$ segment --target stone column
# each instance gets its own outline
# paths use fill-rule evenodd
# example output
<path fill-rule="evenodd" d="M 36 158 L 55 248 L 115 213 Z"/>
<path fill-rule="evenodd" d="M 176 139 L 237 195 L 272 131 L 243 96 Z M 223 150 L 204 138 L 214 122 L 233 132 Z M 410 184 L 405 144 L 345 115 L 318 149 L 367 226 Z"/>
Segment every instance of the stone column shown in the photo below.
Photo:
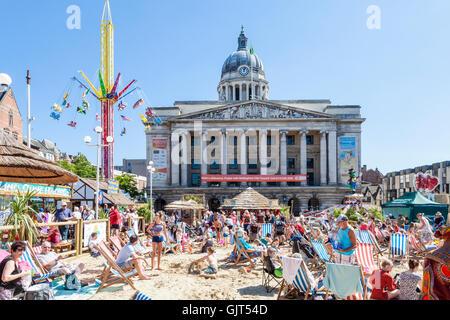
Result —
<path fill-rule="evenodd" d="M 267 175 L 267 129 L 260 129 L 259 132 L 259 140 L 260 160 L 260 174 L 263 175 Z M 267 182 L 263 182 L 262 181 L 261 186 L 267 186 Z"/>
<path fill-rule="evenodd" d="M 246 100 L 250 100 L 250 87 L 248 81 L 246 84 Z"/>
<path fill-rule="evenodd" d="M 300 130 L 299 135 L 300 133 L 300 174 L 303 175 L 307 175 L 307 151 L 306 134 L 307 132 L 303 130 Z M 302 187 L 307 185 L 307 181 L 305 182 L 301 182 Z"/>
<path fill-rule="evenodd" d="M 320 142 L 320 183 L 322 186 L 327 184 L 327 151 L 326 136 L 327 132 L 325 131 L 321 131 L 320 133 L 321 137 Z"/>
<path fill-rule="evenodd" d="M 171 139 L 171 173 L 172 177 L 171 181 L 172 186 L 178 186 L 180 185 L 179 172 L 180 159 L 179 154 L 180 150 L 179 137 L 179 133 L 177 132 L 172 132 Z"/>
<path fill-rule="evenodd" d="M 336 185 L 337 183 L 337 147 L 336 149 L 337 144 L 337 140 L 336 131 L 333 130 L 328 132 L 328 158 L 329 166 L 328 170 L 329 182 L 330 185 Z"/>
<path fill-rule="evenodd" d="M 281 139 L 280 146 L 280 174 L 283 175 L 287 175 L 287 152 L 286 137 L 287 131 L 285 130 L 281 130 L 280 133 L 281 134 L 280 141 Z M 283 187 L 287 186 L 287 182 L 281 182 L 281 186 Z"/>
<path fill-rule="evenodd" d="M 181 162 L 182 172 L 181 183 L 183 187 L 187 187 L 188 185 L 188 171 L 189 155 L 189 151 L 188 149 L 190 145 L 191 144 L 187 141 L 190 139 L 190 132 L 185 130 L 182 134 L 182 140 L 181 147 L 182 151 Z"/>
<path fill-rule="evenodd" d="M 222 155 L 221 174 L 223 175 L 227 175 L 228 162 L 227 161 L 227 146 L 228 134 L 226 129 L 222 129 L 221 131 L 222 143 L 222 148 L 221 157 Z M 222 187 L 226 187 L 227 185 L 227 183 L 226 182 L 222 182 L 221 185 Z"/>
<path fill-rule="evenodd" d="M 235 84 L 232 84 L 232 101 L 236 101 L 235 90 Z"/>
<path fill-rule="evenodd" d="M 239 84 L 239 100 L 242 101 L 244 100 L 243 95 L 243 84 L 241 81 Z"/>
<path fill-rule="evenodd" d="M 241 175 L 247 175 L 248 170 L 247 169 L 247 138 L 246 140 L 247 134 L 246 136 L 247 131 L 243 129 L 239 131 L 240 137 L 240 163 Z M 241 187 L 245 187 L 247 186 L 247 182 L 241 182 Z"/>
<path fill-rule="evenodd" d="M 201 137 L 202 137 L 201 142 L 201 175 L 207 175 L 208 173 L 208 164 L 209 162 L 207 156 L 207 131 L 203 131 Z M 203 187 L 207 187 L 208 183 L 206 181 L 202 181 L 201 184 Z"/>

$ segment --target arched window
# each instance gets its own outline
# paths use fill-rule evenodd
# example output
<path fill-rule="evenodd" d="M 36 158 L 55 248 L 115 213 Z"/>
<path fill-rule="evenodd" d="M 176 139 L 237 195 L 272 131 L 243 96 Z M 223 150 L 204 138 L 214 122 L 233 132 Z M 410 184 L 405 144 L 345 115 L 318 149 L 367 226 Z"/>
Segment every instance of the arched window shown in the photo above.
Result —
<path fill-rule="evenodd" d="M 320 202 L 318 198 L 314 197 L 312 198 L 310 198 L 308 202 L 308 209 L 314 211 L 319 210 L 320 208 Z"/>

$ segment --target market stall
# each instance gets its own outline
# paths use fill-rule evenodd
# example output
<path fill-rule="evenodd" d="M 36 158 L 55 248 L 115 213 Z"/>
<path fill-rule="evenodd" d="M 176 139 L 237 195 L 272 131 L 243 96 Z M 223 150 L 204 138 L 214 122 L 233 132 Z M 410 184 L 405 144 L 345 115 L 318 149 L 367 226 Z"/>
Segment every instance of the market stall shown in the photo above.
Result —
<path fill-rule="evenodd" d="M 181 213 L 182 221 L 190 225 L 195 225 L 196 221 L 201 221 L 202 214 L 207 209 L 193 200 L 184 201 L 180 200 L 171 203 L 165 206 L 164 208 L 167 213 Z"/>
<path fill-rule="evenodd" d="M 228 210 L 279 210 L 283 208 L 279 204 L 277 199 L 269 199 L 265 197 L 254 189 L 250 187 L 235 197 L 231 199 L 225 199 L 223 204 L 219 209 Z"/>

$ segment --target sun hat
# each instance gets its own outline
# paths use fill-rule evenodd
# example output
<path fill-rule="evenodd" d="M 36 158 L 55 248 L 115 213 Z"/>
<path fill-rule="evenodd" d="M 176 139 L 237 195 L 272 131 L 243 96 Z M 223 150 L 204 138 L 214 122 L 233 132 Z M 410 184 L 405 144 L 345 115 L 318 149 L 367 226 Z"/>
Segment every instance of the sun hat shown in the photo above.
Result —
<path fill-rule="evenodd" d="M 336 222 L 338 223 L 342 221 L 348 221 L 348 217 L 346 215 L 342 214 L 337 218 Z"/>

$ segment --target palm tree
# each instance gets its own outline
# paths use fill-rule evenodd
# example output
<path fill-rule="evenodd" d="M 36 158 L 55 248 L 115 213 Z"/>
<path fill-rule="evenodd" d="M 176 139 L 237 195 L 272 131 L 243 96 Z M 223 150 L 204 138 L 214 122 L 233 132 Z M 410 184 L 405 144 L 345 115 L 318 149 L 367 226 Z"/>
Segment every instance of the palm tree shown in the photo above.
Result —
<path fill-rule="evenodd" d="M 32 215 L 36 215 L 36 212 L 29 204 L 31 200 L 36 194 L 36 192 L 27 190 L 26 193 L 22 193 L 18 192 L 13 201 L 9 201 L 11 212 L 5 221 L 5 225 L 13 226 L 15 228 L 8 233 L 8 241 L 14 241 L 17 236 L 19 240 L 28 241 L 32 244 L 37 242 L 37 238 L 39 233 L 36 226 L 35 222 L 33 220 Z"/>

